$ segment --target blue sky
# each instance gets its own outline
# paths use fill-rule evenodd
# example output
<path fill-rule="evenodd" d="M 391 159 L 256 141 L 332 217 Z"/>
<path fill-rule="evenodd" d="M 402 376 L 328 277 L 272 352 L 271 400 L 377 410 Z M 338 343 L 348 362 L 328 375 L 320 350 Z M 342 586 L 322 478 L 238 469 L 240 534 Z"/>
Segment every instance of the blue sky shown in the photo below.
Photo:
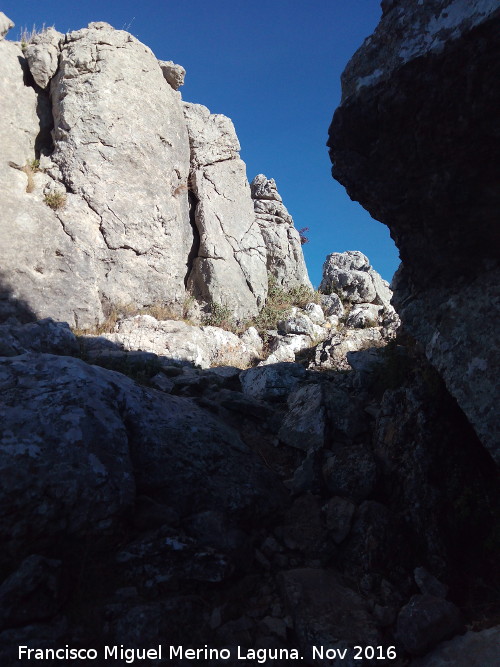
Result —
<path fill-rule="evenodd" d="M 21 27 L 53 25 L 62 32 L 87 26 L 88 22 L 103 20 L 120 29 L 126 29 L 151 48 L 159 59 L 173 60 L 187 69 L 186 83 L 181 90 L 184 100 L 206 105 L 213 113 L 222 113 L 232 118 L 239 136 L 249 181 L 259 172 L 275 179 L 282 197 L 298 228 L 309 227 L 309 243 L 303 247 L 311 279 L 316 287 L 320 281 L 322 265 L 327 253 L 361 249 L 384 278 L 390 280 L 399 263 L 398 254 L 385 226 L 371 218 L 359 204 L 350 201 L 342 186 L 332 179 L 326 143 L 328 126 L 340 98 L 340 74 L 351 56 L 378 23 L 381 12 L 378 0 L 197 0 L 91 1 L 75 3 L 20 1 L 3 1 L 0 8 L 17 24 L 8 37 L 17 40 Z"/>

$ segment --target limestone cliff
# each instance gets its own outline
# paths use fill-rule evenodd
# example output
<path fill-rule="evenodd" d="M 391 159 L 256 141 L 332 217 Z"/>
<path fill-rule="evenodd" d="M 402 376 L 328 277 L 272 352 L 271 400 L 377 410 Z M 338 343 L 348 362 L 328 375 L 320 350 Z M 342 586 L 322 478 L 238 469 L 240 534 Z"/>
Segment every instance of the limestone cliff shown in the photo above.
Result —
<path fill-rule="evenodd" d="M 495 109 L 499 108 L 499 41 L 500 11 L 497 0 L 436 0 L 428 1 L 383 1 L 383 15 L 379 25 L 353 57 L 343 73 L 343 99 L 332 120 L 329 143 L 334 177 L 376 218 L 389 226 L 403 262 L 395 283 L 395 305 L 407 329 L 424 345 L 427 357 L 436 368 L 492 456 L 500 462 L 500 425 L 495 397 L 499 363 L 498 335 L 499 283 L 498 252 L 500 245 L 498 226 L 493 222 L 498 211 L 498 117 Z"/>
<path fill-rule="evenodd" d="M 183 103 L 177 88 L 183 83 L 184 69 L 170 62 L 158 61 L 151 50 L 125 31 L 116 30 L 106 23 L 91 23 L 88 28 L 63 35 L 51 28 L 37 35 L 25 46 L 2 39 L 0 43 L 2 66 L 0 106 L 3 121 L 0 193 L 2 200 L 2 269 L 5 292 L 1 308 L 4 318 L 15 311 L 13 299 L 26 302 L 38 317 L 51 316 L 84 328 L 103 320 L 109 309 L 118 304 L 132 304 L 138 307 L 161 303 L 183 302 L 189 292 L 204 302 L 226 305 L 239 319 L 256 315 L 267 297 L 267 272 L 272 264 L 256 217 L 234 127 L 226 116 L 211 114 L 205 107 Z M 303 284 L 309 284 L 300 247 L 289 261 L 300 266 Z M 2 36 L 12 23 L 6 17 L 2 24 Z"/>

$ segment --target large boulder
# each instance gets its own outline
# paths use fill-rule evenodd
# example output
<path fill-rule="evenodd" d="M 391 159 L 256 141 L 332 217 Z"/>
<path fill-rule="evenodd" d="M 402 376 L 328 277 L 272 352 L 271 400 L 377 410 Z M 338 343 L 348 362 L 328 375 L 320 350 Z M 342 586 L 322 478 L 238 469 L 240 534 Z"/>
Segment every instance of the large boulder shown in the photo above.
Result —
<path fill-rule="evenodd" d="M 64 35 L 53 28 L 49 28 L 37 34 L 32 37 L 26 47 L 25 54 L 31 73 L 37 85 L 45 89 L 57 70 L 60 52 Z"/>
<path fill-rule="evenodd" d="M 460 632 L 463 628 L 463 624 L 459 610 L 454 604 L 441 598 L 426 594 L 424 595 L 414 595 L 408 603 L 400 611 L 397 622 L 397 635 L 406 650 L 413 655 L 424 654 L 442 640 L 450 637 Z"/>
<path fill-rule="evenodd" d="M 3 312 L 16 312 L 16 302 L 24 301 L 36 317 L 51 316 L 84 328 L 104 319 L 107 305 L 133 303 L 138 306 L 184 298 L 189 255 L 195 239 L 189 218 L 187 189 L 178 188 L 187 182 L 189 170 L 189 141 L 179 94 L 170 88 L 153 53 L 135 38 L 104 23 L 93 23 L 86 29 L 71 32 L 63 38 L 51 29 L 36 35 L 26 49 L 27 62 L 19 45 L 2 41 L 2 70 L 0 102 L 5 131 L 1 136 L 5 159 L 0 166 L 0 192 L 3 204 L 2 249 Z M 28 65 L 37 84 L 50 88 L 50 93 L 30 84 Z M 33 161 L 39 158 L 41 172 Z"/>
<path fill-rule="evenodd" d="M 19 356 L 3 358 L 0 376 L 0 466 L 3 482 L 0 494 L 2 565 L 16 558 L 24 558 L 35 550 L 41 554 L 58 540 L 102 540 L 116 535 L 134 502 L 136 494 L 146 495 L 174 510 L 180 516 L 211 509 L 221 511 L 230 516 L 255 520 L 276 510 L 284 498 L 284 490 L 273 475 L 242 441 L 236 432 L 196 406 L 192 400 L 169 395 L 137 385 L 122 374 L 86 364 L 78 359 L 47 354 L 27 353 Z"/>
<path fill-rule="evenodd" d="M 403 262 L 395 287 L 394 301 L 408 331 L 424 345 L 428 359 L 436 367 L 495 461 L 500 462 L 500 435 L 496 391 L 499 356 L 497 341 L 499 298 L 498 227 L 490 223 L 499 207 L 496 157 L 499 139 L 495 109 L 500 105 L 498 81 L 500 11 L 496 0 L 435 0 L 428 2 L 395 0 L 383 2 L 383 16 L 373 35 L 366 39 L 347 66 L 342 77 L 343 97 L 331 123 L 329 143 L 334 177 L 376 218 L 389 226 Z"/>
<path fill-rule="evenodd" d="M 391 292 L 389 286 L 371 266 L 367 257 L 359 251 L 347 251 L 342 253 L 333 253 L 328 255 L 323 266 L 323 275 L 319 290 L 325 294 L 336 294 L 348 303 L 371 303 L 390 308 Z"/>

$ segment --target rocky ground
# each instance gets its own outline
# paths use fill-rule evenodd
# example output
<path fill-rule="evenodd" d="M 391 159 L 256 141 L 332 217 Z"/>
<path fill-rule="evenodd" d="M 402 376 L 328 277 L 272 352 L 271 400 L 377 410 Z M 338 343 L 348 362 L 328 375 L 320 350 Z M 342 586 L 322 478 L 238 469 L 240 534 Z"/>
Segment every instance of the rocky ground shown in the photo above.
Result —
<path fill-rule="evenodd" d="M 441 665 L 418 657 L 437 647 L 438 653 L 491 651 L 499 632 L 483 628 L 494 607 L 495 517 L 499 496 L 490 460 L 462 414 L 414 340 L 398 331 L 398 319 L 389 303 L 390 292 L 361 253 L 330 254 L 325 263 L 322 289 L 330 294 L 310 294 L 318 301 L 284 309 L 275 329 L 259 332 L 253 326 L 238 334 L 218 327 L 143 315 L 118 317 L 112 333 L 76 335 L 66 325 L 49 320 L 1 324 L 2 446 L 1 454 L 3 523 L 0 651 L 5 665 L 14 662 L 18 644 L 34 647 L 124 645 L 135 649 L 159 645 L 230 648 L 233 658 L 208 664 L 239 664 L 235 651 L 249 651 L 246 664 L 290 665 L 290 657 L 274 660 L 272 650 L 297 650 L 310 665 L 371 664 L 368 658 L 354 661 L 353 646 L 395 647 L 397 658 L 381 664 Z M 330 658 L 313 657 L 313 645 L 328 648 Z M 444 645 L 438 644 L 469 628 L 469 632 Z M 349 655 L 341 662 L 332 657 L 347 648 Z M 175 657 L 170 664 L 189 664 Z"/>

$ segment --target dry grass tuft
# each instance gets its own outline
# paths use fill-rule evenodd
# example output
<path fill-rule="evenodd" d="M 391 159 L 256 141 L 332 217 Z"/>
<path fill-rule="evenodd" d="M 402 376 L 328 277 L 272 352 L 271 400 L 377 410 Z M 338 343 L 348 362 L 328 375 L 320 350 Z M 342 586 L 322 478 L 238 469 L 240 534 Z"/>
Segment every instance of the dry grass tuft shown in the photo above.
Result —
<path fill-rule="evenodd" d="M 51 208 L 51 209 L 56 210 L 63 208 L 66 204 L 67 199 L 65 194 L 59 191 L 50 192 L 45 194 L 44 199 L 45 204 Z"/>

